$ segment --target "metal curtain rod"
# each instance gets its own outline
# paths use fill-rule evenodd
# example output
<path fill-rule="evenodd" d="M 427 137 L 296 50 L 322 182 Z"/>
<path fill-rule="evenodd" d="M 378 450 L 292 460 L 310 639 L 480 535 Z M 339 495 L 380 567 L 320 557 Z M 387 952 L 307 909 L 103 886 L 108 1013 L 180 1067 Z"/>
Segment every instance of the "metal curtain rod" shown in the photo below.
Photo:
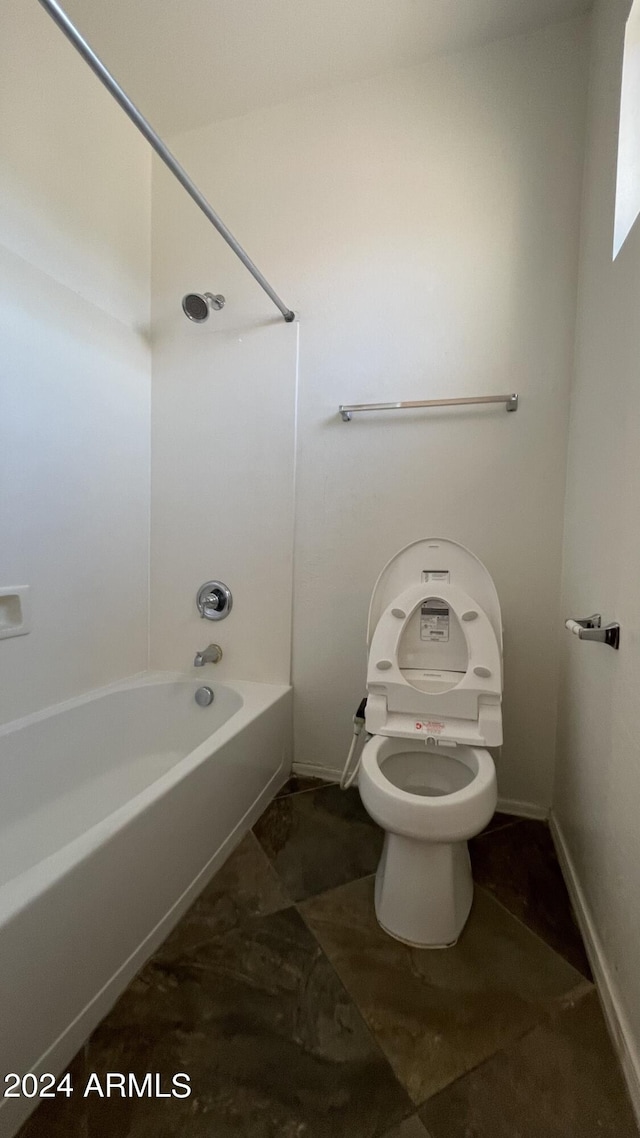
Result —
<path fill-rule="evenodd" d="M 183 187 L 280 311 L 287 323 L 295 320 L 295 313 L 286 306 L 236 239 L 147 120 L 134 104 L 77 29 L 56 0 L 39 0 L 40 3 L 104 85 Z"/>
<path fill-rule="evenodd" d="M 506 403 L 506 411 L 515 412 L 518 408 L 518 395 L 514 393 L 507 395 L 484 396 L 430 400 L 346 405 L 339 405 L 339 412 L 344 422 L 350 421 L 353 412 L 381 411 L 453 406 L 498 403 Z"/>

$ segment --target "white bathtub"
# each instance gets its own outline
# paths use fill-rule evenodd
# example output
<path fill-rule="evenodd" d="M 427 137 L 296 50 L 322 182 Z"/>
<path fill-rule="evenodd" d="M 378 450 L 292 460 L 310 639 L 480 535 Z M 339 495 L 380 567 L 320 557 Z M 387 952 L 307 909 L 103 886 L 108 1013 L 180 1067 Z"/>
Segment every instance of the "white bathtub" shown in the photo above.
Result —
<path fill-rule="evenodd" d="M 288 775 L 291 759 L 291 693 L 289 687 L 245 682 L 218 685 L 205 668 L 199 677 L 151 675 L 98 692 L 0 728 L 0 1073 L 61 1072 L 80 1045 L 263 810 Z M 35 1104 L 24 1099 L 2 1099 L 0 1107 L 0 1137 L 12 1135 Z M 195 704 L 195 689 L 205 683 L 215 691 L 214 703 L 205 709 Z"/>

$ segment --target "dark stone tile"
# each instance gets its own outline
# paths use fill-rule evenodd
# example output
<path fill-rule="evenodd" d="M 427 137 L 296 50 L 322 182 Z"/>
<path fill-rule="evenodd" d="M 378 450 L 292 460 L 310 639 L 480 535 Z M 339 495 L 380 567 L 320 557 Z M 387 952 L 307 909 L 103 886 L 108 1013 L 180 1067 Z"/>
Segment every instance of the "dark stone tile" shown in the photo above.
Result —
<path fill-rule="evenodd" d="M 257 837 L 281 878 L 289 895 L 297 901 L 372 873 L 377 866 L 383 842 L 383 834 L 364 810 L 357 790 L 342 791 L 337 785 L 330 785 L 312 793 L 299 794 L 273 801 L 254 829 Z"/>
<path fill-rule="evenodd" d="M 373 908 L 374 879 L 369 877 L 306 901 L 298 906 L 416 1105 L 531 1029 L 554 1000 L 583 982 L 580 975 L 485 892 L 477 889 L 471 917 L 456 947 L 443 950 L 417 949 L 394 940 L 379 928 Z"/>
<path fill-rule="evenodd" d="M 86 1138 L 85 1121 L 86 1116 L 85 1103 L 82 1094 L 86 1080 L 85 1046 L 84 1045 L 66 1069 L 70 1075 L 73 1093 L 70 1098 L 58 1094 L 54 1099 L 45 1099 L 17 1133 L 16 1138 Z M 66 1072 L 62 1072 L 58 1078 L 59 1082 Z"/>
<path fill-rule="evenodd" d="M 413 1115 L 401 1123 L 386 1134 L 383 1138 L 431 1138 L 417 1115 Z"/>
<path fill-rule="evenodd" d="M 427 1102 L 419 1112 L 433 1138 L 637 1138 L 638 1133 L 603 1019 L 596 992 L 592 990 L 575 1003 L 569 1000 L 549 1021 L 539 1025 L 510 1048 L 501 1052 Z"/>
<path fill-rule="evenodd" d="M 319 789 L 324 786 L 335 785 L 334 781 L 312 777 L 307 777 L 292 775 L 281 789 L 276 797 L 279 798 L 288 796 L 292 794 L 307 792 Z"/>
<path fill-rule="evenodd" d="M 194 1094 L 188 1099 L 87 1099 L 88 1138 L 264 1138 L 333 1138 L 337 1135 L 366 1138 L 382 1135 L 411 1111 L 411 1104 L 339 980 L 297 912 L 292 908 L 254 919 L 210 940 L 206 967 L 189 960 L 163 965 L 153 960 L 136 979 L 88 1043 L 88 1066 L 99 1073 L 108 1071 L 159 1072 L 166 1086 L 175 1072 L 189 1073 Z"/>
<path fill-rule="evenodd" d="M 520 819 L 513 815 L 508 814 L 496 811 L 490 821 L 477 837 L 481 837 L 498 829 L 517 823 Z"/>
<path fill-rule="evenodd" d="M 241 927 L 254 917 L 269 914 L 292 904 L 285 893 L 280 880 L 253 833 L 248 833 L 156 953 L 154 960 L 166 963 L 179 959 L 197 961 L 206 967 L 208 946 L 213 936 Z"/>
<path fill-rule="evenodd" d="M 516 823 L 472 840 L 469 844 L 475 880 L 491 892 L 515 915 L 540 936 L 586 977 L 591 979 L 591 973 L 580 933 L 573 915 L 567 891 L 556 855 L 549 828 L 544 822 L 522 819 Z"/>

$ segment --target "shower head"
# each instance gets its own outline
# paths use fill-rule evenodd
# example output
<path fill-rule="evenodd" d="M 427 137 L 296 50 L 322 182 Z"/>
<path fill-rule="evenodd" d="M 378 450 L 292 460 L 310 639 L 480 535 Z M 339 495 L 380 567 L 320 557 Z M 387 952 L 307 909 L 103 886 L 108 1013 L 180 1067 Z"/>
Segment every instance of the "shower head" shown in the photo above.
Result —
<path fill-rule="evenodd" d="M 224 307 L 225 301 L 225 297 L 221 295 L 208 292 L 203 294 L 193 293 L 186 294 L 182 300 L 182 307 L 187 318 L 193 322 L 200 323 L 205 322 L 209 317 L 211 310 L 218 311 Z"/>

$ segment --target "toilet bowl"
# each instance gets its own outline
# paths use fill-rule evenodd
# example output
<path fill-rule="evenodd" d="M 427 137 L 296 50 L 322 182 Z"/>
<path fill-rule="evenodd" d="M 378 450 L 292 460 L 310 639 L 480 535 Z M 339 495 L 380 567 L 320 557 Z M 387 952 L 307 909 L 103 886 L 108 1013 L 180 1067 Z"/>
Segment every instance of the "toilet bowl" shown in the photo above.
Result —
<path fill-rule="evenodd" d="M 385 830 L 384 846 L 376 877 L 375 908 L 379 924 L 395 938 L 420 947 L 447 947 L 455 944 L 466 921 L 472 904 L 473 890 L 467 840 L 482 830 L 495 812 L 497 793 L 495 768 L 488 750 L 469 746 L 441 747 L 424 741 L 372 736 L 362 751 L 358 786 L 367 813 Z"/>
<path fill-rule="evenodd" d="M 496 771 L 488 747 L 502 744 L 502 628 L 499 602 L 492 578 L 477 557 L 456 542 L 435 538 L 412 543 L 393 557 L 376 581 L 369 610 L 366 727 L 369 736 L 361 755 L 358 785 L 364 807 L 386 833 L 376 879 L 375 904 L 378 921 L 392 937 L 420 947 L 445 947 L 456 943 L 472 906 L 473 886 L 467 841 L 487 825 L 497 804 Z"/>

